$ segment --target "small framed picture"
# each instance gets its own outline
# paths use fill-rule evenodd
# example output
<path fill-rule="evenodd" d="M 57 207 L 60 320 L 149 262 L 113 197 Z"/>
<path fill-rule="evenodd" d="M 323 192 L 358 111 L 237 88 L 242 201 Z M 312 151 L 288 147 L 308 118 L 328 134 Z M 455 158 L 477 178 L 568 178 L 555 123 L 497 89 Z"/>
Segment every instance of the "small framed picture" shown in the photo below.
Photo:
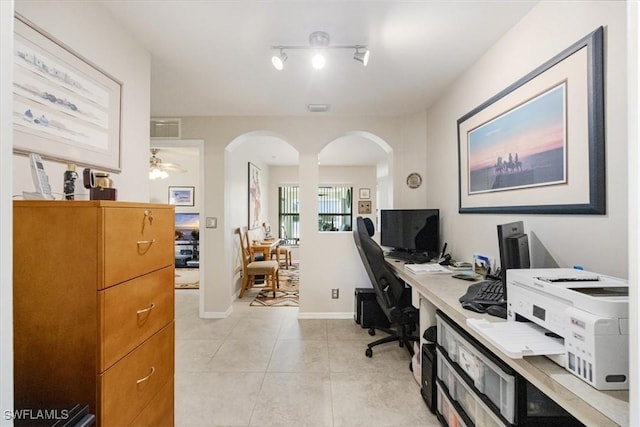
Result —
<path fill-rule="evenodd" d="M 371 201 L 364 201 L 360 200 L 358 203 L 358 213 L 361 214 L 370 214 L 371 212 Z"/>
<path fill-rule="evenodd" d="M 180 206 L 194 206 L 194 193 L 195 187 L 191 186 L 184 187 L 170 186 L 169 188 L 168 203 L 173 205 Z"/>
<path fill-rule="evenodd" d="M 360 188 L 359 191 L 359 198 L 367 200 L 370 199 L 370 189 L 368 188 Z"/>

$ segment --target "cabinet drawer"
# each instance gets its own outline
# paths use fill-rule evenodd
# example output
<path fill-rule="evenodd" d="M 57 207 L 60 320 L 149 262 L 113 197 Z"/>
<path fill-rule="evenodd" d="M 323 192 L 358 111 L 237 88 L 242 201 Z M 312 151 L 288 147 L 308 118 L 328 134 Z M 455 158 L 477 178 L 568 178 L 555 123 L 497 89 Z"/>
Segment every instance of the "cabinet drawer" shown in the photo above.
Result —
<path fill-rule="evenodd" d="M 146 342 L 98 377 L 100 409 L 98 424 L 104 427 L 114 426 L 118 427 L 129 425 L 155 397 L 166 383 L 173 380 L 174 370 L 174 323 L 172 322 L 150 338 Z"/>
<path fill-rule="evenodd" d="M 130 426 L 134 427 L 174 427 L 174 382 L 173 380 L 163 386 L 161 390 L 133 422 Z"/>
<path fill-rule="evenodd" d="M 102 344 L 98 370 L 102 372 L 112 365 L 149 337 L 173 320 L 174 316 L 174 269 L 172 265 L 99 292 L 99 305 L 101 312 L 100 340 Z"/>
<path fill-rule="evenodd" d="M 174 263 L 174 209 L 150 208 L 105 208 L 104 213 L 104 263 L 103 267 L 104 277 L 103 287 L 108 287 Z"/>

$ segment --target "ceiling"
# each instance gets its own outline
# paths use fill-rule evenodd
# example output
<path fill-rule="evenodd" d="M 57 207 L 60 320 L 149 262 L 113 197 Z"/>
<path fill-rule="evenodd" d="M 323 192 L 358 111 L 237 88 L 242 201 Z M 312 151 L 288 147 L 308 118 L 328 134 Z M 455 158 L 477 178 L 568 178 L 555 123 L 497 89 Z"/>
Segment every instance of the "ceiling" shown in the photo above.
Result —
<path fill-rule="evenodd" d="M 537 1 L 513 0 L 414 0 L 342 1 L 322 0 L 272 1 L 238 0 L 230 1 L 172 0 L 129 1 L 93 0 L 102 4 L 113 16 L 151 54 L 151 116 L 156 117 L 208 116 L 311 116 L 315 117 L 400 116 L 425 110 L 469 67 L 534 5 Z M 276 71 L 271 63 L 274 45 L 309 46 L 309 34 L 320 29 L 330 34 L 330 45 L 367 45 L 372 53 L 367 68 L 353 59 L 353 50 L 327 50 L 327 66 L 322 70 L 314 70 L 310 65 L 310 50 L 289 50 L 284 71 Z M 374 165 L 386 161 L 387 154 L 362 137 L 348 136 L 329 145 L 318 158 L 321 165 Z M 259 160 L 271 165 L 293 165 L 298 163 L 297 151 L 285 142 L 273 137 L 257 137 L 252 140 Z M 326 113 L 310 113 L 307 104 L 330 104 Z"/>

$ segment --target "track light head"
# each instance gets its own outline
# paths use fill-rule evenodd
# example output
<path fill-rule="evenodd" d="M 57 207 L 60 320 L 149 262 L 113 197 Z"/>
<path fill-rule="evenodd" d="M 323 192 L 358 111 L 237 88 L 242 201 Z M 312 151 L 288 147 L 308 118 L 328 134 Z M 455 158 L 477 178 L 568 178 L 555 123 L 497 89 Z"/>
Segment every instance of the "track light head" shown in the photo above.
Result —
<path fill-rule="evenodd" d="M 285 63 L 288 57 L 287 56 L 281 48 L 279 54 L 273 56 L 272 59 L 272 63 L 275 69 L 279 71 L 282 71 L 284 67 L 284 63 Z"/>
<path fill-rule="evenodd" d="M 368 63 L 370 55 L 370 51 L 364 47 L 364 51 L 362 52 L 359 51 L 360 48 L 356 47 L 356 51 L 354 54 L 353 59 L 360 62 L 366 67 Z"/>

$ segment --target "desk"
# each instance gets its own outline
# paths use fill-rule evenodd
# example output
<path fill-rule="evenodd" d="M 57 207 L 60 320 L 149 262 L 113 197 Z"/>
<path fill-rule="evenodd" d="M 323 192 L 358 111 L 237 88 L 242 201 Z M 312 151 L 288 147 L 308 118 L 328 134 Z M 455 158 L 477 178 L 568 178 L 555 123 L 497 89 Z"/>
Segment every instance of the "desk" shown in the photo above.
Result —
<path fill-rule="evenodd" d="M 272 239 L 274 240 L 253 241 L 250 247 L 250 253 L 253 260 L 256 252 L 262 252 L 264 256 L 264 260 L 269 260 L 270 258 L 271 250 L 275 248 L 277 252 L 276 251 L 278 261 L 280 256 L 279 249 L 281 241 L 280 239 Z"/>
<path fill-rule="evenodd" d="M 454 279 L 448 274 L 414 274 L 406 271 L 402 261 L 387 258 L 387 262 L 398 276 L 412 287 L 412 292 L 420 298 L 420 330 L 424 331 L 428 326 L 435 325 L 435 312 L 438 308 L 498 357 L 583 423 L 589 426 L 602 426 L 629 425 L 629 390 L 615 391 L 598 391 L 549 359 L 543 356 L 530 356 L 520 359 L 512 359 L 472 329 L 466 326 L 466 318 L 483 318 L 493 322 L 502 322 L 507 321 L 489 315 L 477 313 L 463 309 L 457 299 L 465 292 L 471 282 Z"/>

